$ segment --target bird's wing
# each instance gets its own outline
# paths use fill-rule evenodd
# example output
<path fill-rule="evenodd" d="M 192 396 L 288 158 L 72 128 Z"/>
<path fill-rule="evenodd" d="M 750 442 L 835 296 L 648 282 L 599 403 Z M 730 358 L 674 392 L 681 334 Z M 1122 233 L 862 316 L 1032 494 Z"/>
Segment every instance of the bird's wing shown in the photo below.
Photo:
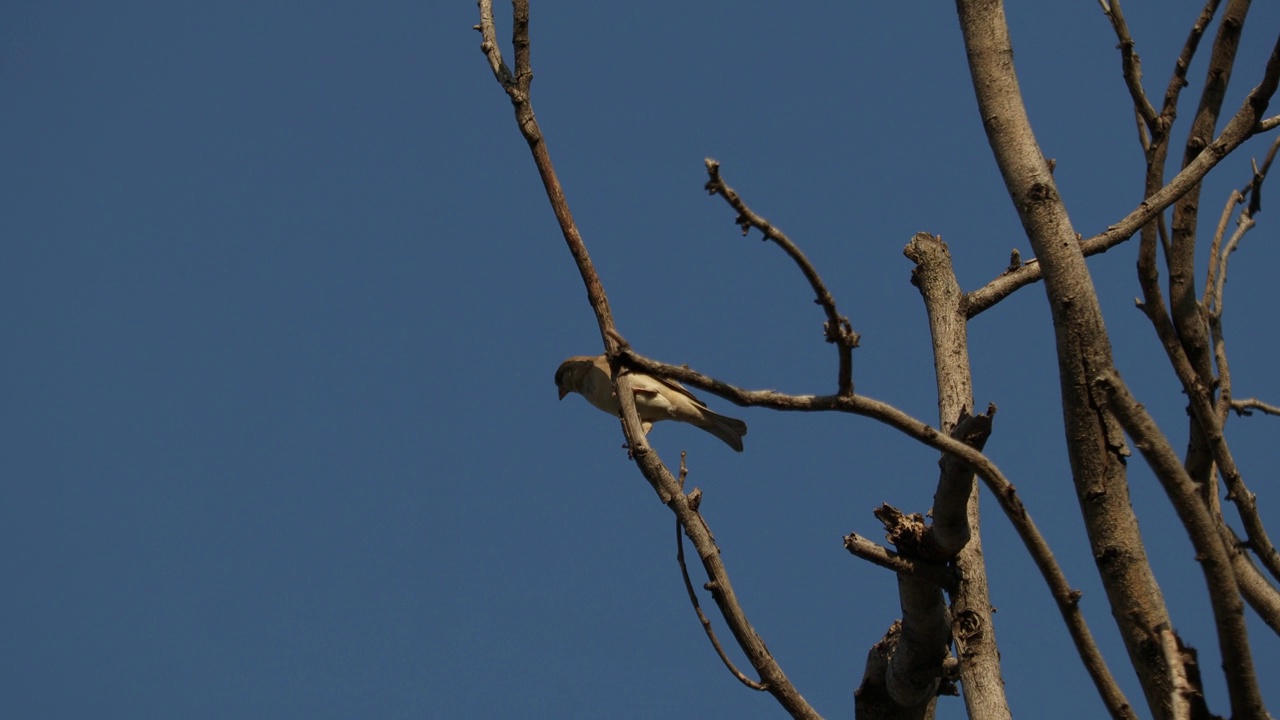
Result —
<path fill-rule="evenodd" d="M 633 387 L 636 392 L 648 394 L 655 394 L 660 392 L 664 387 L 673 391 L 686 398 L 702 409 L 707 409 L 706 405 L 681 384 L 675 381 L 642 373 L 631 373 L 636 381 L 643 384 L 633 383 Z"/>

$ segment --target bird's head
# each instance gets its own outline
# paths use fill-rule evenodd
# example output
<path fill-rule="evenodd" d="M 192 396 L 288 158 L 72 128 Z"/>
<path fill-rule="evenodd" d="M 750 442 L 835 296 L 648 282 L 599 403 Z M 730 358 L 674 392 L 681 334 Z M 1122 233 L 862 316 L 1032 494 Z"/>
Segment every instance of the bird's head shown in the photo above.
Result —
<path fill-rule="evenodd" d="M 558 389 L 559 400 L 563 400 L 568 393 L 581 390 L 581 378 L 585 370 L 585 366 L 582 357 L 573 357 L 564 361 L 558 368 L 555 374 L 555 383 Z"/>

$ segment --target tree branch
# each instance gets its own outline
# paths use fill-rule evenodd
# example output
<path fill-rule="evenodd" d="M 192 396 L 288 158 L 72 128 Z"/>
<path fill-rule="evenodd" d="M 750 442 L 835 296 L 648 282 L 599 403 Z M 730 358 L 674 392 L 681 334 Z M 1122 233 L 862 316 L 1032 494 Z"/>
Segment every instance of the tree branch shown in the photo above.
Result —
<path fill-rule="evenodd" d="M 1280 76 L 1280 38 L 1268 61 L 1262 80 L 1249 94 L 1236 114 L 1214 141 L 1170 181 L 1149 196 L 1127 215 L 1102 233 L 1080 241 L 1080 250 L 1086 256 L 1102 253 L 1126 241 L 1144 225 L 1151 221 L 1199 182 L 1224 158 L 1252 136 L 1280 125 L 1280 123 L 1263 123 L 1259 121 L 1276 89 Z M 1043 278 L 1043 267 L 1033 259 L 1014 271 L 1004 273 L 968 295 L 967 311 L 970 318 L 977 316 L 1017 290 Z"/>
<path fill-rule="evenodd" d="M 939 462 L 941 471 L 934 497 L 930 535 L 943 557 L 953 557 L 962 579 L 957 589 L 951 592 L 952 633 L 957 650 L 961 686 L 968 716 L 994 720 L 1012 717 L 1005 692 L 980 533 L 979 497 L 972 468 L 954 455 L 944 454 Z M 926 233 L 916 233 L 903 252 L 914 264 L 911 281 L 921 293 L 929 321 L 937 389 L 940 427 L 956 439 L 980 451 L 990 433 L 994 407 L 989 407 L 987 414 L 975 417 L 970 413 L 974 403 L 967 339 L 966 299 L 955 276 L 949 250 L 940 238 Z"/>
<path fill-rule="evenodd" d="M 628 366 L 652 375 L 670 378 L 714 394 L 740 406 L 760 407 L 783 411 L 814 412 L 832 411 L 849 413 L 874 419 L 932 448 L 955 456 L 972 467 L 988 487 L 1023 542 L 1049 588 L 1085 666 L 1114 718 L 1137 718 L 1106 665 L 1078 606 L 1080 593 L 1071 587 L 1047 544 L 1018 496 L 1014 487 L 988 458 L 980 452 L 890 405 L 859 395 L 844 396 L 788 395 L 769 390 L 747 391 L 684 367 L 665 364 L 639 355 L 627 347 L 620 354 L 620 359 Z"/>
<path fill-rule="evenodd" d="M 827 317 L 824 327 L 824 336 L 827 342 L 836 345 L 838 353 L 838 395 L 849 395 L 853 393 L 852 367 L 852 349 L 858 347 L 860 336 L 853 331 L 850 321 L 838 312 L 834 298 L 828 290 L 814 267 L 796 245 L 780 230 L 773 226 L 765 219 L 751 210 L 732 188 L 725 184 L 720 175 L 718 162 L 708 157 L 705 161 L 709 179 L 705 187 L 709 194 L 722 196 L 725 200 L 738 214 L 734 222 L 741 227 L 744 237 L 752 227 L 761 231 L 767 239 L 778 245 L 796 264 L 809 282 L 816 296 L 815 303 L 822 307 Z"/>
<path fill-rule="evenodd" d="M 956 571 L 944 565 L 905 557 L 855 533 L 844 536 L 843 543 L 845 549 L 855 556 L 896 573 L 918 577 L 946 590 L 953 590 L 956 586 L 958 579 Z"/>
<path fill-rule="evenodd" d="M 491 0 L 478 0 L 483 41 L 481 46 L 497 79 L 512 100 L 518 125 L 529 146 L 563 235 L 583 279 L 613 371 L 613 380 L 621 411 L 621 421 L 632 457 L 661 500 L 670 508 L 696 548 L 709 578 L 708 588 L 740 647 L 760 676 L 761 683 L 794 718 L 820 718 L 790 682 L 748 620 L 738 600 L 709 529 L 678 482 L 647 443 L 635 405 L 631 376 L 619 375 L 618 352 L 626 346 L 615 326 L 606 295 L 569 208 L 533 111 L 529 90 L 531 80 L 528 0 L 513 0 L 514 45 L 517 60 L 515 73 L 506 71 L 496 41 Z"/>
<path fill-rule="evenodd" d="M 1097 295 L 1081 248 L 1042 151 L 1032 131 L 1013 66 L 1013 50 L 1000 0 L 956 0 L 970 71 L 980 113 L 994 157 L 1042 271 L 1054 327 L 1067 446 L 1073 480 L 1094 557 L 1115 619 L 1148 703 L 1157 719 L 1169 717 L 1172 677 L 1167 666 L 1151 651 L 1155 628 L 1172 625 L 1147 557 L 1128 495 L 1123 434 L 1090 384 L 1091 377 L 1114 366 Z M 1133 711 L 1116 704 L 1116 697 L 1102 696 L 1112 714 Z M 974 313 L 974 295 L 970 294 L 970 318 Z"/>
<path fill-rule="evenodd" d="M 1258 688 L 1249 646 L 1247 629 L 1235 574 L 1213 519 L 1204 504 L 1196 485 L 1159 429 L 1143 407 L 1134 400 L 1117 373 L 1111 370 L 1098 375 L 1097 384 L 1107 392 L 1110 406 L 1161 482 L 1193 544 L 1204 575 L 1214 613 L 1226 679 L 1231 700 L 1232 718 L 1266 718 L 1267 714 Z"/>
<path fill-rule="evenodd" d="M 1177 60 L 1165 93 L 1161 116 L 1166 119 L 1166 131 L 1176 115 L 1176 109 L 1181 90 L 1187 86 L 1186 76 L 1204 33 L 1207 29 L 1220 4 L 1220 0 L 1207 0 L 1191 29 Z"/>
<path fill-rule="evenodd" d="M 1214 381 L 1210 331 L 1198 304 L 1195 283 L 1195 260 L 1201 184 L 1196 184 L 1173 205 L 1172 242 L 1165 257 L 1168 274 L 1169 309 L 1173 327 L 1189 363 L 1206 386 L 1212 386 Z M 1214 40 L 1205 82 L 1184 148 L 1183 167 L 1194 160 L 1213 135 L 1233 69 L 1240 39 L 1250 0 L 1229 0 Z M 1207 446 L 1204 428 L 1192 419 L 1189 429 L 1185 466 L 1192 479 L 1202 487 L 1210 487 L 1212 478 L 1212 454 Z"/>
<path fill-rule="evenodd" d="M 1149 127 L 1157 121 L 1157 112 L 1146 96 L 1141 83 L 1142 74 L 1140 57 L 1134 49 L 1135 44 L 1131 36 L 1121 8 L 1119 0 L 1108 0 L 1102 3 L 1103 11 L 1110 22 L 1117 37 L 1121 54 L 1123 75 L 1126 86 L 1131 96 L 1137 117 Z"/>
<path fill-rule="evenodd" d="M 1264 402 L 1256 398 L 1248 398 L 1244 399 L 1234 399 L 1231 404 L 1231 409 L 1241 416 L 1252 416 L 1252 410 L 1259 410 L 1267 415 L 1280 416 L 1280 406 L 1275 405 Z"/>
<path fill-rule="evenodd" d="M 715 634 L 714 630 L 709 619 L 702 610 L 695 590 L 688 572 L 684 553 L 683 528 L 677 520 L 676 527 L 677 559 L 688 596 L 702 627 L 718 656 L 729 671 L 744 685 L 753 690 L 762 691 L 767 690 L 765 686 L 749 678 L 739 670 L 728 656 Z M 681 480 L 684 476 L 683 457 Z"/>
<path fill-rule="evenodd" d="M 1211 387 L 1194 368 L 1164 303 L 1155 266 L 1155 244 L 1145 238 L 1139 249 L 1139 279 L 1143 294 L 1142 310 L 1149 318 L 1190 403 L 1193 421 L 1202 440 L 1208 461 L 1216 464 L 1228 489 L 1228 496 L 1237 506 L 1251 546 L 1263 564 L 1274 577 L 1280 579 L 1280 554 L 1272 543 L 1258 514 L 1254 494 L 1248 490 L 1227 444 L 1219 414 L 1213 403 Z M 1198 480 L 1198 486 L 1207 487 L 1206 480 Z"/>

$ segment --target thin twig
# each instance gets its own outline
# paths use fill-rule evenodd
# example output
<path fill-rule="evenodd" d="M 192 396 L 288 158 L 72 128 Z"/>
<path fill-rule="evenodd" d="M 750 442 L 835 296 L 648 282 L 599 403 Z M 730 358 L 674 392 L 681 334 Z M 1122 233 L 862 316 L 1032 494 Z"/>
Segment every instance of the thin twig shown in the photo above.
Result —
<path fill-rule="evenodd" d="M 1177 60 L 1165 93 L 1161 116 L 1167 119 L 1170 125 L 1176 112 L 1180 91 L 1187 86 L 1186 76 L 1201 40 L 1220 4 L 1220 0 L 1208 0 L 1193 25 Z"/>
<path fill-rule="evenodd" d="M 1165 305 L 1155 264 L 1155 251 L 1151 240 L 1145 237 L 1139 247 L 1139 279 L 1143 294 L 1142 309 L 1150 320 L 1190 403 L 1193 417 L 1227 487 L 1228 497 L 1236 505 L 1250 545 L 1262 564 L 1274 578 L 1280 579 L 1280 553 L 1273 544 L 1257 511 L 1256 497 L 1247 487 L 1230 451 L 1223 432 L 1224 410 L 1214 406 L 1211 389 L 1193 366 Z M 1220 308 L 1222 301 L 1221 289 L 1226 277 L 1225 258 L 1233 249 L 1240 233 L 1221 250 L 1214 285 L 1214 311 Z M 1230 402 L 1230 378 L 1225 351 L 1219 342 L 1217 357 L 1220 369 L 1225 369 L 1228 392 L 1225 402 Z M 1256 175 L 1245 188 L 1261 187 Z"/>
<path fill-rule="evenodd" d="M 1204 294 L 1201 303 L 1211 315 L 1221 316 L 1220 304 L 1222 287 L 1225 282 L 1225 267 L 1228 254 L 1220 252 L 1230 219 L 1236 206 L 1244 203 L 1247 197 L 1239 191 L 1233 190 L 1229 195 L 1218 222 L 1211 243 Z M 1220 271 L 1223 278 L 1222 282 L 1217 281 Z"/>
<path fill-rule="evenodd" d="M 1218 8 L 1220 0 L 1208 0 L 1191 28 L 1176 62 L 1165 93 L 1163 105 L 1159 117 L 1149 124 L 1150 139 L 1143 139 L 1142 144 L 1147 164 L 1144 186 L 1144 195 L 1150 197 L 1158 191 L 1164 183 L 1165 171 L 1170 143 L 1170 132 L 1176 116 L 1178 103 L 1181 92 L 1187 85 L 1186 76 L 1201 40 Z M 1153 242 L 1157 237 L 1166 257 L 1171 257 L 1173 246 L 1163 208 L 1155 217 L 1154 224 L 1149 223 L 1142 226 L 1143 242 Z"/>
<path fill-rule="evenodd" d="M 677 547 L 677 558 L 683 580 L 689 599 L 708 638 L 716 652 L 728 670 L 744 685 L 754 690 L 765 691 L 765 686 L 749 678 L 739 670 L 728 656 L 716 635 L 709 619 L 702 610 L 688 571 L 685 560 L 683 538 L 683 529 L 678 520 L 675 524 Z M 681 479 L 683 479 L 685 469 L 682 462 Z"/>
<path fill-rule="evenodd" d="M 1210 269 L 1202 306 L 1206 314 L 1214 347 L 1215 363 L 1218 368 L 1220 393 L 1217 402 L 1217 415 L 1219 424 L 1224 424 L 1233 405 L 1232 399 L 1233 391 L 1222 326 L 1228 259 L 1238 246 L 1243 234 L 1255 226 L 1254 216 L 1261 211 L 1261 191 L 1263 183 L 1280 147 L 1280 137 L 1272 143 L 1261 169 L 1254 162 L 1252 177 L 1243 189 L 1232 193 L 1210 253 Z M 1230 209 L 1236 204 L 1243 204 L 1247 194 L 1249 203 L 1239 214 L 1237 231 L 1228 242 L 1225 249 L 1219 250 L 1219 244 Z"/>
<path fill-rule="evenodd" d="M 1247 398 L 1243 399 L 1234 399 L 1231 404 L 1231 409 L 1241 416 L 1251 416 L 1253 410 L 1258 410 L 1267 415 L 1280 416 L 1280 406 L 1275 405 L 1264 402 L 1256 398 Z"/>
<path fill-rule="evenodd" d="M 1186 75 L 1200 42 L 1218 7 L 1220 0 L 1208 0 L 1193 25 L 1177 59 L 1166 90 L 1160 116 L 1147 125 L 1151 138 L 1142 138 L 1142 145 L 1147 164 L 1144 186 L 1144 195 L 1149 197 L 1163 186 L 1170 141 L 1170 132 L 1176 116 L 1178 100 L 1182 89 L 1187 86 Z M 1165 214 L 1162 209 L 1155 217 L 1154 224 L 1149 223 L 1142 226 L 1143 242 L 1153 242 L 1157 237 L 1167 259 L 1172 251 L 1172 243 L 1166 222 Z"/>
<path fill-rule="evenodd" d="M 800 249 L 780 230 L 749 208 L 736 192 L 722 180 L 718 162 L 708 157 L 705 162 L 709 178 L 704 188 L 712 195 L 720 195 L 739 214 L 734 222 L 741 227 L 744 237 L 752 227 L 761 231 L 767 239 L 778 245 L 796 264 L 809 282 L 816 296 L 815 302 L 822 307 L 827 317 L 824 327 L 824 336 L 827 342 L 836 345 L 839 361 L 837 386 L 839 395 L 849 395 L 854 392 L 852 376 L 852 349 L 859 345 L 859 335 L 854 331 L 848 318 L 839 313 L 833 296 L 827 289 L 819 274 Z"/>
<path fill-rule="evenodd" d="M 1142 74 L 1140 57 L 1135 50 L 1135 42 L 1131 36 L 1120 5 L 1119 0 L 1110 0 L 1109 5 L 1104 3 L 1102 7 L 1116 34 L 1121 55 L 1124 80 L 1132 99 L 1136 113 L 1148 128 L 1157 121 L 1157 112 L 1146 96 L 1141 83 Z"/>
<path fill-rule="evenodd" d="M 1242 211 L 1237 223 L 1237 227 L 1221 252 L 1217 282 L 1214 288 L 1213 305 L 1205 304 L 1200 306 L 1201 313 L 1205 315 L 1213 348 L 1215 363 L 1218 369 L 1218 383 L 1219 395 L 1217 403 L 1216 417 L 1219 426 L 1225 422 L 1233 391 L 1229 365 L 1225 345 L 1225 338 L 1222 331 L 1223 292 L 1227 276 L 1229 256 L 1236 251 L 1245 233 L 1256 225 L 1247 208 Z M 1210 291 L 1206 286 L 1206 294 Z"/>
<path fill-rule="evenodd" d="M 1217 375 L 1218 394 L 1215 415 L 1219 425 L 1224 425 L 1227 419 L 1233 391 L 1230 369 L 1222 326 L 1222 300 L 1225 283 L 1228 254 L 1220 251 L 1227 224 L 1235 205 L 1243 203 L 1245 199 L 1241 193 L 1232 191 L 1218 223 L 1211 243 L 1209 265 L 1203 298 L 1200 307 L 1208 328 Z M 1232 246 L 1238 243 L 1238 238 L 1233 238 Z M 1206 487 L 1210 494 L 1217 491 Z"/>

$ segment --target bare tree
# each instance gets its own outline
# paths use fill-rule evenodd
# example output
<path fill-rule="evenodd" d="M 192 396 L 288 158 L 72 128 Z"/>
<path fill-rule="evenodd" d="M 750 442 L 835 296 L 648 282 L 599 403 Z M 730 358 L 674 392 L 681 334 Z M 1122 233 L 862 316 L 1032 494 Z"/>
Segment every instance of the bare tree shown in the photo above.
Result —
<path fill-rule="evenodd" d="M 836 350 L 835 394 L 796 395 L 747 390 L 689 368 L 644 357 L 629 345 L 614 323 L 607 297 L 559 184 L 532 106 L 528 0 L 514 1 L 514 70 L 501 54 L 490 0 L 479 0 L 482 49 L 496 78 L 510 98 L 564 237 L 585 283 L 611 369 L 631 458 L 692 543 L 709 581 L 704 585 L 752 669 L 751 677 L 732 663 L 703 613 L 686 569 L 686 587 L 711 642 L 730 671 L 747 687 L 771 693 L 792 717 L 818 717 L 772 656 L 744 613 L 707 523 L 699 511 L 699 492 L 685 492 L 683 458 L 675 474 L 648 444 L 636 411 L 628 369 L 677 380 L 739 404 L 782 411 L 851 413 L 872 418 L 940 452 L 938 481 L 930 518 L 884 506 L 877 510 L 893 550 L 855 534 L 844 539 L 851 554 L 896 572 L 902 616 L 870 651 L 856 703 L 859 718 L 931 718 L 938 695 L 961 690 L 970 718 L 1009 718 L 983 558 L 976 479 L 983 481 L 1038 567 L 1100 698 L 1113 718 L 1136 718 L 1141 714 L 1121 690 L 1087 626 L 1074 591 L 1011 483 L 982 451 L 993 428 L 994 406 L 975 414 L 966 323 L 1021 288 L 1043 281 L 1055 334 L 1066 448 L 1092 555 L 1151 717 L 1211 718 L 1194 650 L 1178 636 L 1154 575 L 1128 494 L 1128 443 L 1137 448 L 1163 486 L 1194 548 L 1209 592 L 1232 718 L 1266 718 L 1245 624 L 1245 605 L 1280 634 L 1280 556 L 1269 538 L 1223 429 L 1230 414 L 1280 413 L 1273 404 L 1234 396 L 1222 328 L 1223 294 L 1229 258 L 1260 213 L 1262 184 L 1280 144 L 1279 138 L 1204 233 L 1198 224 L 1202 178 L 1247 139 L 1280 127 L 1280 116 L 1265 116 L 1280 77 L 1280 37 L 1264 68 L 1241 68 L 1255 86 L 1215 136 L 1250 2 L 1208 0 L 1190 30 L 1162 98 L 1153 101 L 1142 82 L 1141 63 L 1118 0 L 1099 0 L 1113 30 L 1147 165 L 1144 201 L 1098 236 L 1084 238 L 1075 231 L 1027 116 L 1014 69 L 1011 39 L 1000 0 L 955 0 L 973 86 L 989 144 L 1035 257 L 1024 261 L 1015 251 L 1005 272 L 981 287 L 965 293 L 953 272 L 949 247 L 933 234 L 919 233 L 904 247 L 929 318 L 937 384 L 938 420 L 933 425 L 855 391 L 851 356 L 860 339 L 817 270 L 788 236 L 755 211 L 727 184 L 716 161 L 706 160 L 707 191 L 729 204 L 744 235 L 754 230 L 780 247 L 804 274 L 825 317 L 825 338 Z M 1190 442 L 1181 458 L 1116 370 L 1101 307 L 1085 259 L 1138 236 L 1141 303 L 1188 398 Z M 1206 81 L 1185 139 L 1179 170 L 1166 181 L 1174 120 L 1192 60 L 1212 29 Z M 1210 255 L 1202 292 L 1196 291 L 1196 240 L 1209 235 Z M 1226 519 L 1219 483 L 1238 516 L 1238 530 Z M 1161 284 L 1158 256 L 1163 255 L 1167 283 Z"/>

